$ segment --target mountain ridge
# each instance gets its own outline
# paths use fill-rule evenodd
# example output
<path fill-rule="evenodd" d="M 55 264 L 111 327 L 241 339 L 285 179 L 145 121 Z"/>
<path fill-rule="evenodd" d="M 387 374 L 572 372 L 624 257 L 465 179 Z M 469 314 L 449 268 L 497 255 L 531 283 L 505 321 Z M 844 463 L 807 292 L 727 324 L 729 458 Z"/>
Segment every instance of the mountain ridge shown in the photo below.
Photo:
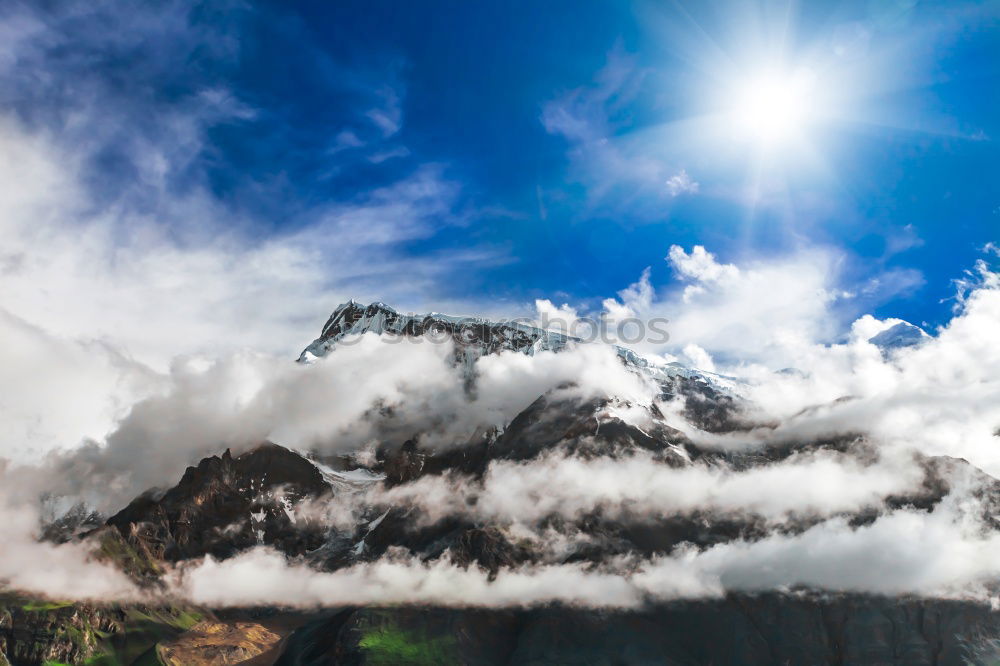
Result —
<path fill-rule="evenodd" d="M 379 301 L 364 305 L 352 299 L 336 307 L 321 330 L 321 334 L 299 354 L 298 362 L 307 363 L 327 355 L 341 341 L 350 336 L 371 333 L 378 335 L 390 334 L 410 337 L 431 336 L 452 341 L 456 345 L 455 360 L 470 376 L 479 357 L 504 351 L 516 351 L 530 356 L 543 351 L 559 352 L 577 344 L 597 344 L 557 331 L 548 330 L 517 320 L 494 320 L 471 316 L 456 316 L 433 312 L 426 314 L 402 314 L 390 306 Z M 657 380 L 668 381 L 678 377 L 700 380 L 710 384 L 717 390 L 726 390 L 737 379 L 693 369 L 675 361 L 657 361 L 621 345 L 606 343 L 610 345 L 625 364 L 643 372 Z"/>

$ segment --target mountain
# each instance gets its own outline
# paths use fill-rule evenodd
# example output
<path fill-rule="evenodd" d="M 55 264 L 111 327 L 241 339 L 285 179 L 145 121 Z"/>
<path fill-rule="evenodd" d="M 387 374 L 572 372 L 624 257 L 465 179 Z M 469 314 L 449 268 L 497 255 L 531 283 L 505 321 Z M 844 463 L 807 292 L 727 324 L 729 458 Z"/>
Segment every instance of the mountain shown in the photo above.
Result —
<path fill-rule="evenodd" d="M 490 581 L 526 565 L 578 565 L 597 572 L 610 565 L 736 542 L 752 543 L 775 533 L 793 538 L 827 519 L 807 510 L 774 521 L 749 506 L 732 511 L 709 506 L 660 514 L 596 506 L 569 513 L 548 509 L 518 525 L 497 512 L 472 510 L 482 502 L 536 502 L 516 483 L 497 485 L 493 473 L 562 460 L 580 463 L 576 487 L 598 484 L 587 464 L 638 461 L 648 469 L 689 471 L 721 478 L 819 456 L 854 464 L 859 474 L 879 462 L 879 452 L 860 436 L 798 438 L 757 448 L 719 447 L 712 436 L 749 433 L 774 426 L 748 422 L 741 397 L 725 388 L 725 380 L 669 364 L 664 372 L 619 351 L 624 367 L 651 377 L 662 387 L 661 397 L 682 402 L 684 421 L 701 429 L 699 438 L 656 404 L 640 405 L 618 397 L 578 397 L 556 390 L 538 396 L 507 424 L 479 429 L 469 439 L 430 446 L 416 430 L 379 443 L 365 455 L 351 451 L 325 456 L 264 441 L 234 456 L 228 449 L 190 466 L 170 489 L 145 492 L 106 520 L 78 507 L 50 525 L 45 538 L 93 543 L 97 557 L 114 563 L 148 589 L 159 590 L 172 566 L 210 556 L 221 561 L 264 545 L 281 553 L 290 561 L 327 572 L 403 556 L 425 563 L 444 561 L 479 570 Z M 653 601 L 629 611 L 597 610 L 562 604 L 497 609 L 439 608 L 433 606 L 343 607 L 298 611 L 282 608 L 105 607 L 34 600 L 16 596 L 0 598 L 0 663 L 257 664 L 929 664 L 985 663 L 997 655 L 1000 612 L 980 603 L 793 588 L 756 593 L 730 591 L 718 598 L 668 602 Z M 435 326 L 456 343 L 456 361 L 471 369 L 484 353 L 562 351 L 575 342 L 565 336 L 519 324 L 436 315 L 408 316 L 379 303 L 364 306 L 351 302 L 340 306 L 299 360 L 310 363 L 334 351 L 343 337 L 360 333 L 422 335 Z M 1000 531 L 1000 482 L 960 459 L 920 456 L 917 481 L 872 503 L 834 515 L 857 529 L 892 511 L 931 513 L 953 492 L 972 492 L 982 529 Z M 462 503 L 436 505 L 441 514 L 428 518 L 416 497 L 425 488 L 462 488 Z M 546 538 L 526 538 L 527 525 Z"/>
<path fill-rule="evenodd" d="M 460 317 L 433 313 L 422 315 L 403 315 L 384 303 L 376 302 L 366 306 L 352 300 L 337 307 L 324 325 L 319 337 L 306 347 L 299 358 L 300 362 L 324 356 L 336 347 L 337 343 L 349 336 L 371 333 L 378 335 L 389 334 L 415 337 L 429 335 L 455 342 L 464 361 L 473 362 L 480 356 L 505 350 L 517 351 L 531 355 L 539 351 L 560 351 L 575 339 L 563 334 L 545 330 L 514 321 L 494 322 L 479 317 Z"/>
<path fill-rule="evenodd" d="M 525 664 L 657 663 L 676 664 L 964 664 L 985 639 L 1000 633 L 1000 614 L 987 605 L 957 601 L 796 592 L 728 595 L 721 599 L 653 604 L 634 611 L 596 611 L 558 605 L 532 609 L 472 610 L 419 607 L 337 608 L 307 614 L 277 609 L 239 611 L 158 609 L 150 610 L 59 607 L 43 610 L 20 599 L 8 606 L 7 623 L 0 621 L 0 644 L 13 664 L 40 664 L 40 654 L 87 655 L 85 646 L 60 642 L 61 630 L 22 632 L 44 614 L 46 626 L 98 626 L 110 639 L 94 646 L 113 647 L 135 632 L 136 613 L 157 615 L 155 641 L 139 645 L 165 663 L 190 664 L 259 663 L 292 664 Z M 475 476 L 494 460 L 529 460 L 566 445 L 577 455 L 594 456 L 602 447 L 618 446 L 620 456 L 639 449 L 655 452 L 668 466 L 725 465 L 725 459 L 700 450 L 669 427 L 643 433 L 591 403 L 567 404 L 545 398 L 533 403 L 497 439 L 483 438 L 479 455 L 436 454 L 409 440 L 396 449 L 384 450 L 371 466 L 338 471 L 303 454 L 269 443 L 238 456 L 213 456 L 188 469 L 176 485 L 161 495 L 140 497 L 106 523 L 131 548 L 163 561 L 210 555 L 223 559 L 262 542 L 327 570 L 381 558 L 389 549 L 402 549 L 428 561 L 447 555 L 462 566 L 480 567 L 493 576 L 505 568 L 551 559 L 551 555 L 514 537 L 506 527 L 452 516 L 430 525 L 421 524 L 408 504 L 374 508 L 344 533 L 319 531 L 294 519 L 296 507 L 316 499 L 333 502 L 363 485 L 388 483 L 400 488 L 429 476 L 459 473 Z M 611 556 L 666 553 L 681 543 L 706 545 L 763 535 L 756 522 L 703 514 L 689 519 L 678 517 L 653 524 L 641 519 L 586 517 L 574 527 L 588 534 L 587 544 L 562 554 L 562 560 L 600 563 Z M 968 464 L 952 459 L 930 459 L 921 495 L 893 500 L 899 505 L 932 508 L 947 493 L 949 473 Z M 194 618 L 184 628 L 170 624 L 181 612 Z M 1000 498 L 1000 484 L 994 482 L 991 492 Z M 808 525 L 787 525 L 793 533 Z"/>
<path fill-rule="evenodd" d="M 921 345 L 932 337 L 918 326 L 902 321 L 871 337 L 868 342 L 876 346 L 886 355 L 896 350 Z"/>
<path fill-rule="evenodd" d="M 142 546 L 142 550 L 158 560 L 175 561 L 208 555 L 222 559 L 253 546 L 267 543 L 292 556 L 302 554 L 321 546 L 324 535 L 304 526 L 296 526 L 288 509 L 304 499 L 332 495 L 331 487 L 315 465 L 301 456 L 277 445 L 265 444 L 234 459 L 229 452 L 203 459 L 197 466 L 189 467 L 177 485 L 162 494 L 143 494 L 108 520 L 107 525 L 116 528 L 125 537 Z"/>
<path fill-rule="evenodd" d="M 433 313 L 423 315 L 401 314 L 386 304 L 379 302 L 363 305 L 352 300 L 337 307 L 324 325 L 319 336 L 301 352 L 297 362 L 309 363 L 330 353 L 345 338 L 365 334 L 415 337 L 428 336 L 435 340 L 448 340 L 454 344 L 454 362 L 463 368 L 467 381 L 474 381 L 475 361 L 485 355 L 511 351 L 531 356 L 542 351 L 560 352 L 573 345 L 589 343 L 560 332 L 546 330 L 518 321 L 491 321 L 480 317 L 456 316 Z M 736 428 L 739 422 L 735 398 L 739 393 L 739 379 L 693 369 L 676 362 L 669 362 L 643 356 L 626 347 L 611 345 L 624 365 L 643 374 L 661 386 L 664 400 L 679 394 L 686 398 L 685 415 L 706 430 L 720 431 Z"/>
<path fill-rule="evenodd" d="M 493 321 L 478 317 L 456 316 L 434 313 L 420 315 L 402 314 L 384 303 L 376 302 L 366 306 L 352 300 L 337 307 L 324 325 L 319 337 L 306 347 L 298 358 L 299 362 L 307 362 L 325 356 L 347 337 L 370 333 L 378 335 L 389 334 L 412 337 L 428 336 L 436 340 L 449 340 L 455 344 L 455 359 L 468 373 L 472 372 L 476 360 L 484 355 L 508 350 L 531 355 L 544 351 L 561 351 L 573 344 L 585 343 L 581 339 L 556 331 L 542 329 L 517 320 Z M 706 383 L 724 385 L 732 379 L 710 373 L 693 370 L 679 363 L 652 360 L 622 346 L 612 345 L 623 362 L 661 380 L 668 380 L 678 377 L 701 380 Z"/>

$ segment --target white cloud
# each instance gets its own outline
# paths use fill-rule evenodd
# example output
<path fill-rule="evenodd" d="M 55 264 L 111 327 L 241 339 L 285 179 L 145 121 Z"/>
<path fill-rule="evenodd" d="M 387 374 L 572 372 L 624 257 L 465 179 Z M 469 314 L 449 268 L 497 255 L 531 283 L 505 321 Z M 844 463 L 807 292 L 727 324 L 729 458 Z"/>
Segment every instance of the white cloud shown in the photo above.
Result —
<path fill-rule="evenodd" d="M 846 519 L 836 519 L 819 524 L 799 536 L 774 535 L 759 541 L 720 544 L 694 556 L 692 564 L 710 580 L 716 580 L 728 589 L 757 591 L 802 586 L 831 590 L 899 595 L 912 594 L 927 596 L 988 598 L 987 584 L 1000 574 L 993 552 L 1000 543 L 1000 536 L 995 533 L 982 534 L 979 523 L 960 514 L 950 500 L 929 513 L 912 510 L 901 510 L 879 518 L 870 525 L 852 528 Z"/>
<path fill-rule="evenodd" d="M 0 309 L 0 334 L 5 342 L 0 348 L 0 383 L 5 387 L 0 397 L 0 421 L 4 426 L 3 455 L 21 460 L 36 460 L 49 450 L 71 448 L 84 439 L 100 439 L 125 415 L 135 402 L 159 390 L 164 384 L 162 377 L 145 366 L 126 357 L 113 347 L 99 341 L 82 341 L 52 336 Z"/>
<path fill-rule="evenodd" d="M 1000 424 L 1000 384 L 996 379 L 1000 370 L 1000 356 L 991 341 L 1000 335 L 1000 289 L 995 279 L 985 276 L 978 287 L 965 296 L 960 312 L 935 336 L 917 347 L 900 350 L 887 359 L 867 340 L 871 334 L 899 320 L 880 321 L 865 316 L 857 322 L 847 343 L 828 346 L 817 345 L 800 348 L 793 365 L 801 372 L 780 374 L 765 372 L 754 374 L 750 396 L 770 418 L 781 419 L 782 425 L 765 437 L 788 439 L 826 436 L 847 431 L 864 432 L 885 447 L 914 448 L 930 455 L 946 455 L 964 458 L 994 475 L 1000 474 L 997 431 Z"/>
<path fill-rule="evenodd" d="M 602 303 L 605 315 L 613 321 L 619 322 L 625 319 L 633 318 L 649 311 L 652 304 L 654 293 L 650 280 L 651 269 L 647 267 L 642 273 L 639 280 L 626 288 L 618 292 L 618 297 L 621 301 L 611 298 L 605 299 Z"/>
<path fill-rule="evenodd" d="M 689 342 L 682 350 L 684 355 L 688 360 L 691 367 L 707 372 L 715 372 L 715 364 L 710 354 L 699 346 Z"/>
<path fill-rule="evenodd" d="M 260 548 L 219 563 L 211 559 L 180 569 L 171 586 L 194 603 L 247 605 L 280 604 L 307 606 L 384 603 L 419 603 L 452 606 L 530 606 L 555 602 L 594 607 L 638 607 L 650 600 L 716 597 L 727 591 L 785 590 L 800 587 L 836 591 L 988 599 L 988 583 L 1000 573 L 994 555 L 1000 536 L 982 534 L 973 515 L 948 499 L 931 513 L 903 509 L 878 518 L 870 524 L 854 528 L 843 518 L 827 520 L 799 534 L 775 534 L 756 541 L 731 541 L 700 551 L 692 547 L 680 548 L 673 554 L 642 561 L 620 557 L 593 569 L 576 564 L 531 565 L 501 570 L 493 582 L 482 569 L 455 567 L 446 557 L 426 564 L 399 555 L 329 573 L 290 564 L 281 556 Z"/>
<path fill-rule="evenodd" d="M 11 343 L 5 353 L 18 355 L 0 376 L 7 398 L 0 403 L 11 436 L 3 448 L 5 456 L 31 447 L 37 451 L 72 446 L 85 436 L 103 436 L 96 424 L 145 394 L 136 382 L 149 384 L 153 372 L 164 373 L 175 355 L 196 354 L 225 355 L 244 348 L 280 353 L 290 360 L 318 329 L 322 310 L 346 299 L 343 284 L 352 283 L 351 294 L 408 298 L 385 285 L 402 284 L 409 293 L 428 291 L 444 270 L 455 269 L 454 260 L 404 259 L 392 249 L 399 239 L 432 234 L 429 219 L 442 215 L 454 190 L 433 172 L 421 171 L 395 186 L 375 191 L 362 203 L 331 207 L 320 222 L 293 235 L 255 242 L 215 227 L 226 214 L 213 201 L 200 195 L 194 200 L 179 201 L 173 214 L 187 213 L 203 221 L 197 238 L 178 242 L 169 227 L 133 213 L 90 212 L 87 198 L 71 175 L 77 160 L 43 137 L 29 135 L 14 123 L 0 121 L 0 146 L 22 166 L 4 172 L 0 194 L 5 206 L 0 218 L 0 304 L 6 313 L 0 323 Z M 68 399 L 67 391 L 88 384 L 87 400 Z M 30 372 L 30 389 L 22 390 L 26 376 Z M 405 284 L 394 280 L 406 273 Z"/>
<path fill-rule="evenodd" d="M 7 470 L 0 459 L 0 522 L 3 526 L 3 537 L 0 541 L 0 584 L 5 588 L 14 589 L 57 599 L 75 599 L 105 601 L 109 599 L 136 600 L 143 596 L 126 575 L 110 564 L 95 561 L 90 551 L 92 544 L 73 542 L 59 545 L 38 541 L 39 517 L 34 494 L 19 494 L 21 480 L 16 469 Z"/>
<path fill-rule="evenodd" d="M 368 119 L 381 131 L 383 138 L 389 138 L 400 131 L 402 124 L 402 111 L 400 95 L 396 88 L 386 85 L 376 90 L 382 104 L 365 112 Z"/>
<path fill-rule="evenodd" d="M 247 352 L 214 359 L 193 357 L 176 361 L 159 392 L 135 404 L 104 439 L 49 459 L 43 472 L 51 473 L 50 490 L 75 496 L 102 510 L 115 510 L 149 487 L 173 485 L 190 463 L 232 447 L 236 453 L 269 440 L 302 450 L 316 448 L 340 452 L 361 446 L 393 422 L 375 423 L 365 418 L 372 407 L 392 408 L 405 429 L 404 439 L 434 427 L 437 419 L 457 412 L 457 406 L 465 402 L 461 379 L 450 361 L 451 346 L 427 343 L 391 343 L 369 334 L 310 365 L 296 364 L 290 358 Z M 453 421 L 450 425 L 468 437 L 470 425 Z"/>
<path fill-rule="evenodd" d="M 0 115 L 0 120 L 0 296 L 0 419 L 6 430 L 0 455 L 25 459 L 59 449 L 45 464 L 0 470 L 0 580 L 21 589 L 67 597 L 129 597 L 135 592 L 121 575 L 89 560 L 85 546 L 36 543 L 37 515 L 26 503 L 43 484 L 118 508 L 147 486 L 169 484 L 197 457 L 268 440 L 327 451 L 422 435 L 429 444 L 454 444 L 482 424 L 504 425 L 539 395 L 555 389 L 568 398 L 615 397 L 650 406 L 659 390 L 628 371 L 607 347 L 585 346 L 565 353 L 501 354 L 479 360 L 477 391 L 470 400 L 444 346 L 362 338 L 309 367 L 290 361 L 317 328 L 318 311 L 350 295 L 410 302 L 422 299 L 461 265 L 490 260 L 485 249 L 410 259 L 399 244 L 430 237 L 450 215 L 459 191 L 440 166 L 427 165 L 392 183 L 301 213 L 295 232 L 261 237 L 262 220 L 247 218 L 213 195 L 197 165 L 213 124 L 249 121 L 258 113 L 226 88 L 203 86 L 168 109 L 122 99 L 88 77 L 87 63 L 60 73 L 51 69 L 50 53 L 65 50 L 76 14 L 45 22 L 23 7 L 0 20 L 0 35 L 27 35 L 0 43 L 1 100 L 32 109 Z M 393 491 L 440 511 L 455 506 L 490 519 L 531 522 L 548 511 L 574 516 L 597 507 L 622 512 L 749 511 L 777 522 L 799 512 L 823 517 L 872 505 L 918 482 L 910 453 L 957 456 L 1000 475 L 1000 350 L 1000 278 L 982 262 L 959 282 L 956 316 L 934 339 L 887 357 L 866 340 L 897 320 L 861 317 L 841 344 L 835 305 L 849 297 L 838 286 L 839 254 L 815 247 L 767 261 L 722 262 L 705 248 L 672 246 L 666 259 L 682 283 L 675 289 L 654 289 L 650 269 L 602 306 L 608 319 L 659 316 L 670 320 L 671 345 L 700 367 L 742 373 L 765 428 L 733 435 L 707 435 L 676 421 L 706 444 L 758 447 L 856 432 L 880 453 L 871 466 L 820 455 L 739 473 L 707 468 L 666 469 L 641 456 L 617 461 L 550 458 L 528 464 L 494 463 L 473 509 L 460 501 L 470 488 L 431 478 Z M 475 569 L 391 559 L 334 573 L 317 573 L 257 550 L 223 563 L 205 561 L 177 574 L 176 588 L 197 601 L 289 604 L 395 602 L 509 605 L 561 602 L 630 607 L 647 599 L 720 594 L 723 589 L 761 589 L 806 584 L 830 589 L 928 594 L 963 592 L 996 575 L 996 537 L 983 534 L 972 495 L 957 493 L 932 512 L 897 511 L 858 529 L 835 517 L 801 533 L 682 551 L 650 562 L 618 561 L 593 571 L 577 565 L 539 566 L 504 572 L 493 582 Z M 697 183 L 617 139 L 608 111 L 632 94 L 641 75 L 628 60 L 615 55 L 592 88 L 577 90 L 544 106 L 542 123 L 569 140 L 577 176 L 590 184 L 594 202 L 621 185 L 675 195 L 696 191 Z M 162 12 L 128 18 L 97 7 L 109 40 L 123 51 L 149 48 L 153 55 L 141 64 L 150 81 L 169 76 L 176 63 L 147 44 L 149 34 L 233 62 L 240 40 L 194 29 L 181 5 L 166 4 Z M 403 120 L 399 89 L 386 86 L 360 111 L 364 140 L 345 128 L 333 141 L 342 148 L 369 146 L 372 134 L 397 137 Z M 923 278 L 913 271 L 888 271 L 860 291 L 878 295 L 906 291 Z M 129 175 L 92 173 L 93 157 L 110 149 L 127 164 Z M 538 315 L 578 320 L 578 309 L 540 299 Z M 383 419 L 368 418 L 374 405 L 390 408 Z"/>
<path fill-rule="evenodd" d="M 362 564 L 330 573 L 319 572 L 304 566 L 289 565 L 281 555 L 264 550 L 254 550 L 221 562 L 210 560 L 183 571 L 173 586 L 186 598 L 198 604 L 256 605 L 262 602 L 311 607 L 353 604 L 430 603 L 447 606 L 532 606 L 554 602 L 614 608 L 636 606 L 641 595 L 625 578 L 615 573 L 596 572 L 581 564 L 501 570 L 493 581 L 477 567 L 464 568 L 451 564 L 446 558 L 424 563 L 411 559 L 383 559 L 371 564 Z M 684 585 L 697 586 L 683 576 L 678 576 L 670 586 L 679 592 L 687 591 Z"/>
<path fill-rule="evenodd" d="M 686 170 L 683 169 L 670 177 L 665 183 L 668 191 L 671 197 L 676 197 L 685 194 L 696 194 L 699 190 L 700 185 L 690 177 Z"/>
<path fill-rule="evenodd" d="M 695 246 L 690 253 L 678 246 L 671 246 L 667 259 L 680 279 L 681 284 L 661 290 L 659 296 L 650 283 L 648 270 L 644 271 L 638 282 L 622 292 L 618 300 L 607 299 L 604 304 L 605 311 L 616 316 L 636 316 L 644 319 L 661 318 L 669 321 L 670 345 L 642 343 L 634 345 L 639 350 L 658 353 L 681 350 L 695 344 L 720 363 L 719 359 L 765 362 L 777 368 L 790 365 L 796 349 L 835 338 L 841 324 L 832 307 L 844 296 L 837 286 L 839 255 L 829 250 L 809 249 L 773 260 L 750 262 L 740 266 L 722 263 L 701 246 Z"/>
<path fill-rule="evenodd" d="M 702 246 L 696 244 L 689 255 L 681 246 L 673 245 L 669 250 L 667 260 L 682 279 L 691 281 L 717 283 L 728 285 L 735 283 L 740 277 L 740 270 L 734 264 L 722 264 L 718 262 L 713 254 L 709 252 Z"/>
<path fill-rule="evenodd" d="M 380 164 L 386 161 L 398 158 L 406 157 L 410 155 L 409 149 L 402 147 L 397 147 L 373 153 L 367 157 L 368 161 L 374 164 Z"/>
<path fill-rule="evenodd" d="M 127 63 L 129 75 L 170 83 L 192 51 L 224 70 L 239 59 L 239 11 L 223 30 L 194 20 L 187 3 L 168 3 L 143 11 L 122 13 L 101 2 L 86 8 L 12 6 L 0 10 L 0 30 L 32 38 L 4 41 L 0 62 L 0 190 L 0 332 L 15 343 L 5 351 L 14 358 L 0 374 L 0 407 L 9 435 L 0 446 L 0 457 L 72 447 L 86 437 L 103 438 L 116 415 L 163 384 L 174 357 L 202 354 L 220 358 L 245 349 L 293 358 L 318 330 L 325 312 L 349 297 L 391 301 L 403 307 L 427 304 L 457 270 L 499 260 L 497 251 L 475 246 L 416 257 L 404 245 L 433 236 L 442 226 L 460 221 L 451 211 L 460 193 L 460 185 L 444 176 L 442 165 L 427 164 L 396 180 L 353 195 L 350 200 L 307 206 L 289 203 L 284 232 L 214 194 L 202 158 L 213 149 L 208 131 L 219 125 L 253 121 L 259 114 L 232 90 L 193 71 L 169 102 L 140 86 L 116 86 L 91 64 L 97 59 Z M 398 85 L 377 89 L 378 132 L 396 134 L 403 119 Z M 344 127 L 336 138 L 341 147 L 376 146 L 377 140 Z M 88 385 L 87 397 L 67 401 L 62 393 Z M 343 85 L 352 86 L 372 94 L 355 73 Z M 256 182 L 243 188 L 254 193 L 278 185 Z M 21 390 L 30 372 L 31 387 Z"/>
<path fill-rule="evenodd" d="M 577 310 L 565 303 L 557 307 L 549 299 L 535 299 L 535 305 L 537 316 L 537 325 L 546 330 L 550 330 L 568 334 L 574 329 L 574 324 L 580 319 Z"/>
<path fill-rule="evenodd" d="M 621 215 L 624 209 L 633 217 L 662 219 L 664 202 L 672 198 L 670 187 L 663 185 L 673 176 L 670 164 L 675 160 L 667 154 L 666 144 L 650 137 L 650 130 L 632 131 L 618 113 L 637 95 L 648 72 L 639 67 L 632 56 L 617 45 L 608 55 L 604 67 L 596 73 L 593 83 L 564 93 L 544 104 L 539 120 L 548 133 L 562 136 L 568 143 L 569 178 L 586 186 L 587 202 L 591 208 Z M 686 186 L 698 187 L 696 183 L 690 182 Z"/>
<path fill-rule="evenodd" d="M 537 528 L 538 523 L 552 514 L 573 520 L 596 511 L 609 520 L 627 519 L 654 523 L 665 518 L 703 513 L 728 516 L 763 517 L 770 525 L 783 524 L 794 518 L 824 518 L 868 508 L 880 509 L 888 495 L 901 496 L 920 487 L 926 473 L 914 458 L 905 455 L 866 465 L 850 456 L 823 452 L 794 456 L 788 460 L 739 471 L 699 464 L 678 469 L 656 461 L 652 455 L 641 452 L 616 458 L 604 457 L 585 459 L 554 452 L 539 459 L 525 462 L 493 461 L 481 482 L 458 477 L 426 476 L 412 483 L 384 490 L 374 489 L 357 501 L 381 505 L 419 507 L 427 522 L 433 523 L 450 515 L 470 516 L 477 521 L 507 525 L 520 523 Z"/>
<path fill-rule="evenodd" d="M 368 335 L 345 341 L 333 353 L 309 365 L 297 364 L 286 358 L 246 351 L 218 358 L 194 357 L 176 360 L 167 376 L 155 378 L 152 388 L 130 401 L 119 396 L 120 403 L 99 392 L 75 409 L 65 408 L 67 423 L 59 435 L 98 417 L 86 408 L 108 404 L 106 420 L 101 420 L 95 431 L 114 424 L 106 435 L 47 459 L 35 470 L 48 490 L 84 501 L 100 510 L 116 510 L 148 488 L 173 485 L 188 465 L 231 447 L 236 453 L 269 440 L 295 449 L 337 453 L 355 450 L 373 441 L 396 443 L 418 436 L 427 447 L 442 448 L 466 442 L 480 426 L 505 425 L 539 396 L 554 391 L 564 400 L 619 396 L 638 404 L 650 405 L 658 389 L 622 365 L 613 350 L 604 345 L 583 345 L 561 353 L 541 352 L 532 357 L 512 351 L 481 358 L 475 368 L 477 379 L 474 399 L 467 394 L 461 368 L 453 365 L 451 344 Z M 91 381 L 92 370 L 77 381 Z M 52 399 L 47 390 L 37 400 Z M 29 408 L 37 402 L 29 395 Z"/>
<path fill-rule="evenodd" d="M 594 344 L 581 344 L 573 350 L 565 352 L 541 352 L 531 356 L 515 352 L 509 352 L 483 357 L 477 363 L 476 401 L 471 404 L 472 411 L 482 414 L 476 418 L 481 422 L 503 424 L 514 417 L 542 394 L 560 387 L 573 386 L 562 390 L 564 397 L 588 398 L 617 396 L 639 404 L 650 404 L 658 389 L 643 377 L 626 369 L 612 348 L 606 345 Z"/>

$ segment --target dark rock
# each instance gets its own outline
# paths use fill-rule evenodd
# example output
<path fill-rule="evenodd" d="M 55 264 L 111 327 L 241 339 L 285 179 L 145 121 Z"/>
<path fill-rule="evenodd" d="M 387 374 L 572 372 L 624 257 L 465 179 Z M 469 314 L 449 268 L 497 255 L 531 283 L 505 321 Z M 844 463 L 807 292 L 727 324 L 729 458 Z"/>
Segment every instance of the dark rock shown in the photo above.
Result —
<path fill-rule="evenodd" d="M 221 457 L 204 458 L 197 466 L 188 468 L 179 483 L 161 496 L 150 494 L 142 495 L 106 522 L 127 539 L 160 559 L 174 561 L 207 555 L 224 558 L 260 543 L 270 544 L 291 555 L 299 555 L 320 546 L 324 536 L 320 531 L 298 528 L 293 525 L 279 502 L 279 494 L 295 501 L 307 497 L 317 497 L 330 492 L 329 486 L 315 466 L 300 455 L 274 444 L 266 444 L 234 459 L 227 450 Z"/>
<path fill-rule="evenodd" d="M 534 558 L 531 549 L 525 546 L 512 544 L 500 530 L 494 527 L 467 529 L 459 535 L 454 546 L 450 548 L 453 561 L 462 566 L 468 566 L 474 563 L 487 570 L 492 580 L 501 568 L 512 568 L 530 561 Z"/>
<path fill-rule="evenodd" d="M 986 606 L 968 602 L 892 599 L 859 596 L 809 597 L 772 594 L 669 604 L 634 612 L 602 611 L 555 607 L 522 611 L 405 608 L 357 610 L 346 619 L 339 618 L 324 639 L 314 627 L 308 640 L 324 644 L 324 653 L 311 660 L 280 662 L 291 664 L 446 663 L 493 665 L 497 664 L 720 665 L 785 664 L 885 666 L 989 664 L 998 658 L 995 638 L 1000 630 L 1000 614 Z"/>

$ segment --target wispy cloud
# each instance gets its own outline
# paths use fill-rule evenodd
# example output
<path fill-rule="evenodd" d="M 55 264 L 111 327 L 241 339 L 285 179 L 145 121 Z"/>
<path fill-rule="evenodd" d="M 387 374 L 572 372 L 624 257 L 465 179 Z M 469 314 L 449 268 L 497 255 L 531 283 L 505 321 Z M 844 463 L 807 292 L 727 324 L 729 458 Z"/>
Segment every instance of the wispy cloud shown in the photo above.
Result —
<path fill-rule="evenodd" d="M 379 130 L 384 138 L 388 138 L 399 132 L 402 125 L 402 111 L 400 95 L 397 89 L 390 86 L 384 86 L 378 89 L 377 97 L 383 102 L 379 106 L 368 110 L 365 115 Z"/>
<path fill-rule="evenodd" d="M 639 65 L 634 57 L 618 46 L 608 54 L 606 64 L 595 74 L 593 83 L 567 92 L 547 102 L 543 107 L 540 120 L 547 132 L 564 138 L 568 145 L 568 177 L 586 187 L 587 202 L 591 209 L 627 216 L 630 220 L 662 219 L 674 199 L 681 195 L 698 193 L 700 185 L 677 163 L 681 156 L 671 147 L 677 140 L 663 138 L 663 127 L 640 124 L 628 111 L 637 106 L 640 94 L 649 83 L 650 72 Z"/>

